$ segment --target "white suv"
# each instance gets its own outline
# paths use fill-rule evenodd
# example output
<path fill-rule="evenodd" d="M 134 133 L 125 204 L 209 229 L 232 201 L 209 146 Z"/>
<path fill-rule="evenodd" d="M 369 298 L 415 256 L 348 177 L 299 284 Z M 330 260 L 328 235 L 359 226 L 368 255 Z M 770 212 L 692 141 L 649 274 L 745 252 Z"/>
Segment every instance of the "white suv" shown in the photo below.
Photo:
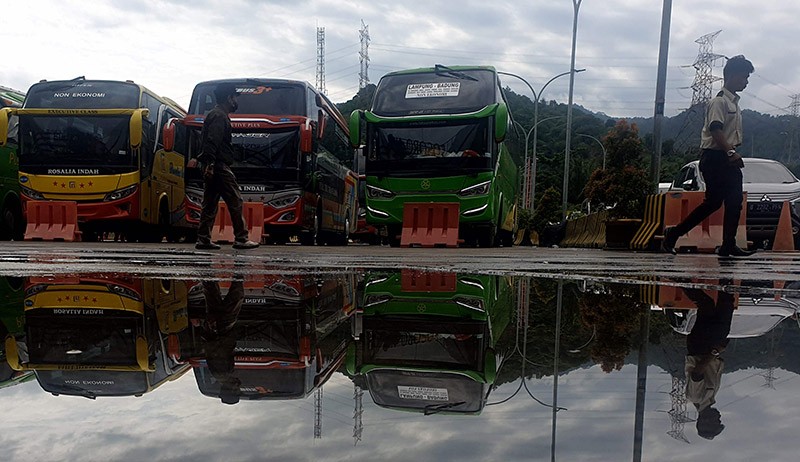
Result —
<path fill-rule="evenodd" d="M 800 181 L 789 169 L 779 162 L 770 159 L 754 158 L 744 158 L 743 181 L 743 189 L 747 194 L 747 238 L 757 248 L 771 248 L 780 215 L 783 202 L 789 201 L 791 206 L 792 228 L 795 249 L 800 251 Z M 699 161 L 693 161 L 682 167 L 670 185 L 669 191 L 704 191 L 706 186 L 699 168 Z"/>

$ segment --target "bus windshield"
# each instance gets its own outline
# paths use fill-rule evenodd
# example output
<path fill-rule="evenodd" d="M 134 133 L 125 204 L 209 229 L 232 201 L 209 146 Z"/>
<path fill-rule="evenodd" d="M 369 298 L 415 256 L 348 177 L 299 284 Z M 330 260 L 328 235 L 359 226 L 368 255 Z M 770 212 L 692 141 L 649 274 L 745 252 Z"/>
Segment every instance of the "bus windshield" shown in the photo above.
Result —
<path fill-rule="evenodd" d="M 376 174 L 385 169 L 394 173 L 434 169 L 443 173 L 449 172 L 456 175 L 462 175 L 464 169 L 491 170 L 492 164 L 487 119 L 415 122 L 401 125 L 385 124 L 373 125 L 368 133 L 367 150 L 368 148 L 366 174 Z"/>
<path fill-rule="evenodd" d="M 128 167 L 135 168 L 137 160 L 128 146 L 129 132 L 129 117 L 125 116 L 103 117 L 43 116 L 20 115 L 19 120 L 19 133 L 20 141 L 19 156 L 21 169 L 30 166 L 63 167 L 81 166 L 86 167 Z"/>
<path fill-rule="evenodd" d="M 140 89 L 136 84 L 124 82 L 73 80 L 75 81 L 59 81 L 38 83 L 32 86 L 28 92 L 24 107 L 29 108 L 88 109 L 122 109 L 139 108 Z"/>
<path fill-rule="evenodd" d="M 42 316 L 27 316 L 26 320 L 28 335 L 29 360 L 34 363 L 67 365 L 126 366 L 137 364 L 136 348 L 137 316 L 105 316 L 94 318 L 84 316 L 76 317 Z"/>
<path fill-rule="evenodd" d="M 435 72 L 431 72 L 387 75 L 382 78 L 377 87 L 371 112 L 379 116 L 387 117 L 441 114 L 454 114 L 474 112 L 496 102 L 497 94 L 497 86 L 494 73 L 487 69 L 451 70 L 443 66 Z"/>
<path fill-rule="evenodd" d="M 98 396 L 123 396 L 141 394 L 148 390 L 147 372 L 133 371 L 106 371 L 100 370 L 58 371 L 37 371 L 36 375 L 41 387 L 46 391 L 59 394 L 81 396 L 89 398 L 94 398 Z"/>
<path fill-rule="evenodd" d="M 233 133 L 232 138 L 235 154 L 235 164 L 242 165 L 264 167 L 274 169 L 298 169 L 300 159 L 299 152 L 299 131 L 295 128 L 287 131 Z"/>
<path fill-rule="evenodd" d="M 236 114 L 289 115 L 306 115 L 306 94 L 305 87 L 300 84 L 277 83 L 250 81 L 246 82 L 234 82 L 240 95 L 237 101 L 239 105 Z M 193 114 L 207 114 L 217 104 L 213 93 L 218 83 L 206 83 L 197 85 L 193 94 L 189 112 Z"/>

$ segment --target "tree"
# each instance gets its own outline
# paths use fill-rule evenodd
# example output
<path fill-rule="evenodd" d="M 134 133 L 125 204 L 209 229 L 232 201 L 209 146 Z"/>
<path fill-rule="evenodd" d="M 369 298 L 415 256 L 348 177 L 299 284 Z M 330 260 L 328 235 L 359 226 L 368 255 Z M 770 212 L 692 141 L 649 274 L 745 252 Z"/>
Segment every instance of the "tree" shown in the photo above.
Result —
<path fill-rule="evenodd" d="M 606 169 L 598 168 L 590 176 L 583 191 L 584 196 L 588 199 L 593 207 L 613 207 L 610 212 L 611 218 L 642 218 L 645 199 L 650 188 L 650 184 L 647 173 L 642 167 L 645 150 L 643 142 L 639 136 L 636 124 L 630 124 L 622 118 L 616 124 L 602 140 L 607 156 Z"/>

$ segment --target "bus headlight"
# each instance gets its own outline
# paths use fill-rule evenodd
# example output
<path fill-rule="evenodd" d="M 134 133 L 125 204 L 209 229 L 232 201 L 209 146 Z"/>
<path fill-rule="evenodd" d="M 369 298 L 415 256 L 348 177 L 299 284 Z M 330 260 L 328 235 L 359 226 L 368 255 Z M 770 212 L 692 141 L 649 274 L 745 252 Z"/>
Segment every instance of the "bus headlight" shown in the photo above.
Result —
<path fill-rule="evenodd" d="M 366 187 L 368 197 L 372 198 L 381 199 L 390 199 L 396 196 L 391 191 L 368 185 Z"/>
<path fill-rule="evenodd" d="M 132 185 L 125 188 L 120 189 L 107 194 L 104 199 L 104 201 L 108 202 L 112 201 L 116 201 L 124 198 L 130 196 L 136 192 L 138 185 Z"/>
<path fill-rule="evenodd" d="M 30 199 L 37 200 L 44 200 L 44 196 L 40 193 L 29 188 L 22 186 L 20 186 L 20 192 L 25 196 L 29 197 Z"/>
<path fill-rule="evenodd" d="M 113 284 L 107 286 L 110 291 L 118 295 L 137 301 L 141 301 L 142 299 L 138 293 L 126 287 Z"/>
<path fill-rule="evenodd" d="M 202 193 L 199 194 L 195 192 L 191 191 L 186 191 L 185 196 L 188 201 L 194 205 L 198 206 L 198 207 L 202 205 L 202 197 L 203 199 Z"/>
<path fill-rule="evenodd" d="M 484 195 L 488 194 L 491 186 L 491 181 L 487 181 L 462 189 L 458 194 L 463 197 L 472 196 Z"/>
<path fill-rule="evenodd" d="M 461 296 L 453 298 L 453 301 L 460 306 L 473 310 L 478 311 L 484 311 L 484 303 L 482 299 L 478 298 L 467 297 Z"/>
<path fill-rule="evenodd" d="M 268 202 L 267 205 L 277 209 L 285 208 L 291 206 L 295 204 L 300 200 L 300 196 L 297 194 L 292 195 L 274 199 Z"/>

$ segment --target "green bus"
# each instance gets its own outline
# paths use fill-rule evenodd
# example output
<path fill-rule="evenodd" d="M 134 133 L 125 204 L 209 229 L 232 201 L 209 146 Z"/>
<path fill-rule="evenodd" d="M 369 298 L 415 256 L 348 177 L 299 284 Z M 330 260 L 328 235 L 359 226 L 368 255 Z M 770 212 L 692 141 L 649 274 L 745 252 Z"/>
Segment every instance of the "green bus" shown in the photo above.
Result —
<path fill-rule="evenodd" d="M 373 400 L 377 405 L 391 409 L 426 413 L 479 414 L 485 406 L 503 356 L 497 348 L 497 342 L 511 320 L 514 303 L 512 286 L 509 278 L 500 276 L 445 273 L 428 273 L 410 270 L 391 273 L 376 273 L 367 276 L 364 290 L 363 305 L 357 312 L 354 333 L 355 342 L 349 346 L 345 363 L 349 376 L 363 380 Z"/>
<path fill-rule="evenodd" d="M 375 225 L 393 246 L 399 244 L 404 212 L 408 204 L 452 203 L 459 206 L 459 236 L 464 242 L 486 247 L 497 245 L 511 246 L 513 239 L 519 181 L 518 169 L 503 141 L 510 125 L 508 108 L 497 71 L 491 66 L 466 66 L 448 67 L 437 65 L 433 67 L 393 72 L 382 77 L 377 86 L 371 109 L 367 111 L 354 111 L 350 118 L 351 145 L 364 147 L 366 159 L 365 167 L 367 223 Z"/>
<path fill-rule="evenodd" d="M 25 226 L 19 192 L 18 167 L 19 163 L 17 155 L 18 137 L 18 118 L 12 115 L 8 121 L 7 141 L 6 145 L 0 145 L 0 240 L 21 240 L 24 235 Z M 0 86 L 0 108 L 20 108 L 24 100 L 25 94 L 19 91 Z"/>

